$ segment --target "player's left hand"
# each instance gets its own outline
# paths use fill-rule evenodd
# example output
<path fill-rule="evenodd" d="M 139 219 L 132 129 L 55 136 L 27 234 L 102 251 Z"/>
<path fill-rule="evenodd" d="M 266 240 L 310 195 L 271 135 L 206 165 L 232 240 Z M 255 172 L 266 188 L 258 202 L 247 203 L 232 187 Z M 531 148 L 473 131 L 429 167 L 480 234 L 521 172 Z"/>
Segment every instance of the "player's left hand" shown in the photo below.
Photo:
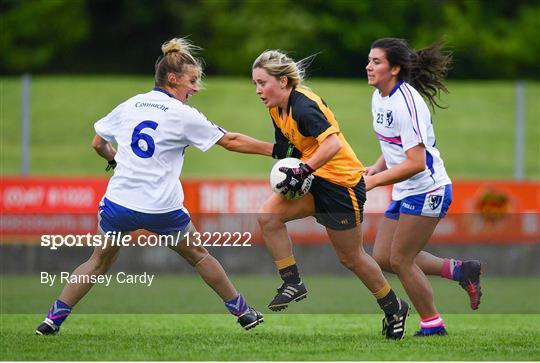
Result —
<path fill-rule="evenodd" d="M 365 167 L 364 176 L 371 176 L 376 174 L 382 171 L 378 169 L 373 165 L 370 166 L 367 166 Z"/>
<path fill-rule="evenodd" d="M 283 142 L 278 142 L 273 146 L 272 157 L 275 159 L 281 159 L 289 157 L 297 158 L 301 158 L 302 154 L 301 153 L 292 143 L 288 142 L 287 143 Z"/>
<path fill-rule="evenodd" d="M 300 163 L 299 167 L 293 168 L 282 167 L 278 170 L 286 174 L 286 178 L 280 183 L 276 185 L 277 188 L 281 188 L 281 194 L 286 195 L 290 193 L 294 195 L 301 190 L 303 184 L 305 179 L 309 177 L 315 170 L 308 165 L 304 163 Z"/>

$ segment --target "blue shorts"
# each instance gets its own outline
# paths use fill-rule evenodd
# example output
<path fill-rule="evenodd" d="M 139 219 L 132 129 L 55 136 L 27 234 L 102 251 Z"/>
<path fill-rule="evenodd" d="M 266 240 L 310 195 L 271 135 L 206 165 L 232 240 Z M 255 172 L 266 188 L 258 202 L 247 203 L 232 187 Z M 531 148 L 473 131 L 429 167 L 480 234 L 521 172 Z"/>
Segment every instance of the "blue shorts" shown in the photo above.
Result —
<path fill-rule="evenodd" d="M 104 233 L 111 232 L 128 232 L 140 229 L 144 229 L 157 234 L 162 235 L 170 234 L 182 231 L 190 222 L 190 215 L 181 209 L 165 213 L 155 214 L 145 213 L 136 211 L 126 208 L 111 201 L 104 197 L 99 205 L 98 216 L 99 226 Z"/>
<path fill-rule="evenodd" d="M 451 183 L 429 192 L 417 195 L 413 195 L 397 201 L 393 199 L 383 216 L 391 219 L 398 220 L 400 214 L 418 215 L 439 218 L 444 218 L 452 201 L 452 188 Z"/>

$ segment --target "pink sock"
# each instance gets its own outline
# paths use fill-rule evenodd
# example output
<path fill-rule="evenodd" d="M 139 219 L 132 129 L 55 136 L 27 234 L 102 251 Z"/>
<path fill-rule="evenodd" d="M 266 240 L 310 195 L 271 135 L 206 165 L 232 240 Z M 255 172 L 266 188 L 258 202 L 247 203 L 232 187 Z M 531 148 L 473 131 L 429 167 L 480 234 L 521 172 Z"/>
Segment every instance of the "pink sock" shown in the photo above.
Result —
<path fill-rule="evenodd" d="M 436 314 L 435 316 L 421 320 L 420 325 L 420 327 L 425 329 L 438 327 L 445 326 L 443 319 L 440 316 L 440 314 Z"/>

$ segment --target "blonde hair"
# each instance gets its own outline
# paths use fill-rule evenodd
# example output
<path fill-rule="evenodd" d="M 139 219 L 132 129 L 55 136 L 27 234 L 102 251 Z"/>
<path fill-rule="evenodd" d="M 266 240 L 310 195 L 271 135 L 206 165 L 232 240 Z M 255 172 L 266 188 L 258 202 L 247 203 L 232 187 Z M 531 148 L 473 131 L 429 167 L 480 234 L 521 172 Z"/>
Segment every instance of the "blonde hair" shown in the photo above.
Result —
<path fill-rule="evenodd" d="M 283 76 L 287 77 L 288 81 L 287 86 L 294 87 L 300 85 L 304 82 L 306 75 L 306 70 L 316 55 L 312 55 L 296 62 L 284 52 L 280 50 L 266 50 L 256 58 L 251 69 L 261 68 L 267 71 L 269 75 L 279 78 Z"/>
<path fill-rule="evenodd" d="M 193 54 L 201 50 L 201 48 L 192 44 L 187 38 L 173 38 L 163 43 L 161 47 L 162 55 L 156 60 L 155 67 L 155 82 L 156 86 L 163 86 L 167 84 L 167 74 L 172 72 L 173 73 L 183 74 L 186 65 L 192 65 L 198 70 L 199 82 L 203 72 L 202 60 L 196 58 Z"/>

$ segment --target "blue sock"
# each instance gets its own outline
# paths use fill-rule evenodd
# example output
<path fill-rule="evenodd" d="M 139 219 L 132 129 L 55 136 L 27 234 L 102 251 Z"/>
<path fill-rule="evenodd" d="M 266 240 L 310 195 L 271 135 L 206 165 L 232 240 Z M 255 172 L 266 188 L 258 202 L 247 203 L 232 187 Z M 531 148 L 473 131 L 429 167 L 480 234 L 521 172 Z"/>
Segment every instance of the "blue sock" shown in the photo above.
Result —
<path fill-rule="evenodd" d="M 62 300 L 57 299 L 53 304 L 48 313 L 47 318 L 55 324 L 55 325 L 59 327 L 67 317 L 68 317 L 72 310 L 70 306 L 61 301 Z"/>
<path fill-rule="evenodd" d="M 233 299 L 224 302 L 226 307 L 230 313 L 236 316 L 239 316 L 243 314 L 247 311 L 248 307 L 247 303 L 245 299 L 242 294 L 238 294 L 238 296 Z"/>
<path fill-rule="evenodd" d="M 461 261 L 457 261 L 454 266 L 452 274 L 452 279 L 455 281 L 459 281 L 461 280 L 462 272 L 462 265 L 463 265 Z"/>

